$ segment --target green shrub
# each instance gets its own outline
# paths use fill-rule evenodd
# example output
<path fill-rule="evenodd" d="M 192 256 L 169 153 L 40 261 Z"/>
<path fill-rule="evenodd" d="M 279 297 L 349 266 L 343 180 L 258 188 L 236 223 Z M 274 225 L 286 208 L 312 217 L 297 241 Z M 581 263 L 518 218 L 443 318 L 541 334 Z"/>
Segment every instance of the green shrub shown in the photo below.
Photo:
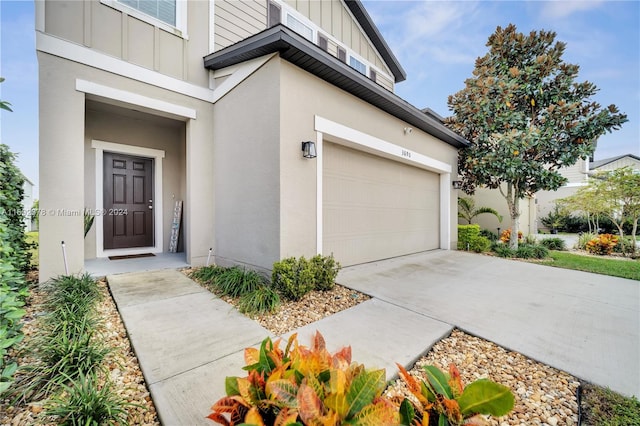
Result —
<path fill-rule="evenodd" d="M 492 242 L 497 241 L 499 237 L 498 234 L 486 229 L 481 229 L 480 231 L 480 235 L 488 239 Z"/>
<path fill-rule="evenodd" d="M 276 290 L 280 292 L 286 299 L 295 300 L 300 300 L 302 297 L 315 288 L 315 272 L 311 263 L 303 257 L 298 258 L 290 257 L 274 263 L 272 273 L 272 284 Z"/>
<path fill-rule="evenodd" d="M 217 265 L 212 265 L 203 267 L 191 272 L 190 277 L 208 286 L 212 284 L 215 279 L 226 270 L 226 268 L 215 266 Z"/>
<path fill-rule="evenodd" d="M 489 251 L 491 247 L 491 241 L 487 238 L 482 236 L 478 236 L 473 240 L 472 241 L 470 245 L 470 250 L 471 250 L 477 253 L 480 253 Z"/>
<path fill-rule="evenodd" d="M 619 240 L 617 244 L 613 248 L 613 252 L 622 254 L 627 255 L 634 253 L 634 249 L 632 237 L 627 236 Z M 636 250 L 638 245 L 636 244 Z"/>
<path fill-rule="evenodd" d="M 578 249 L 585 250 L 588 242 L 596 238 L 597 238 L 597 234 L 585 232 L 579 235 L 577 244 L 576 245 Z"/>
<path fill-rule="evenodd" d="M 458 225 L 458 242 L 457 246 L 458 250 L 470 250 L 478 253 L 488 251 L 491 246 L 491 242 L 488 238 L 481 235 L 480 227 L 476 223 L 471 225 Z"/>
<path fill-rule="evenodd" d="M 553 237 L 555 238 L 545 238 L 541 240 L 540 244 L 550 250 L 555 250 L 562 251 L 566 250 L 566 245 L 565 241 L 561 238 Z"/>
<path fill-rule="evenodd" d="M 520 244 L 518 248 L 515 252 L 515 257 L 523 259 L 542 259 L 548 257 L 548 249 L 545 247 L 540 245 L 524 244 Z"/>
<path fill-rule="evenodd" d="M 31 254 L 29 250 L 31 246 L 26 240 L 24 224 L 23 220 L 24 218 L 22 201 L 24 197 L 24 177 L 20 171 L 15 165 L 15 155 L 10 151 L 8 146 L 4 144 L 0 144 L 0 214 L 2 218 L 0 221 L 4 225 L 3 238 L 8 245 L 5 249 L 10 248 L 12 251 L 11 256 L 5 258 L 5 260 L 11 263 L 17 271 L 25 272 L 30 269 Z"/>
<path fill-rule="evenodd" d="M 323 256 L 319 254 L 310 259 L 311 266 L 314 271 L 315 276 L 314 281 L 315 290 L 327 291 L 333 289 L 335 284 L 335 280 L 341 267 L 340 263 L 336 261 L 332 254 L 329 256 Z"/>
<path fill-rule="evenodd" d="M 127 414 L 125 407 L 131 404 L 115 393 L 112 383 L 108 381 L 101 385 L 98 377 L 94 374 L 80 374 L 76 379 L 68 378 L 69 384 L 61 384 L 62 394 L 52 397 L 46 407 L 45 415 L 60 417 L 58 424 L 73 426 L 127 425 Z"/>
<path fill-rule="evenodd" d="M 508 245 L 509 244 L 499 243 L 493 243 L 491 249 L 496 255 L 496 256 L 504 258 L 511 258 L 515 256 L 515 251 L 511 249 Z"/>
<path fill-rule="evenodd" d="M 233 267 L 223 270 L 214 280 L 214 287 L 219 290 L 222 294 L 232 297 L 240 297 L 253 291 L 264 284 L 264 278 L 254 271 L 246 271 L 238 267 Z"/>
<path fill-rule="evenodd" d="M 24 308 L 26 298 L 29 294 L 23 271 L 19 270 L 13 262 L 16 251 L 12 245 L 12 241 L 6 216 L 0 210 L 0 394 L 6 391 L 13 383 L 13 376 L 17 369 L 17 364 L 7 357 L 8 350 L 19 343 L 24 337 L 21 331 L 22 326 L 21 319 L 26 313 Z"/>
<path fill-rule="evenodd" d="M 238 305 L 240 312 L 252 315 L 258 315 L 266 313 L 275 313 L 280 305 L 280 298 L 278 293 L 270 285 L 263 285 L 249 293 L 244 294 L 240 299 Z"/>
<path fill-rule="evenodd" d="M 47 310 L 54 313 L 59 309 L 77 311 L 79 316 L 83 316 L 92 310 L 95 305 L 101 298 L 100 290 L 97 283 L 88 273 L 78 276 L 60 276 L 53 279 L 42 285 L 42 289 L 46 294 L 44 305 Z"/>

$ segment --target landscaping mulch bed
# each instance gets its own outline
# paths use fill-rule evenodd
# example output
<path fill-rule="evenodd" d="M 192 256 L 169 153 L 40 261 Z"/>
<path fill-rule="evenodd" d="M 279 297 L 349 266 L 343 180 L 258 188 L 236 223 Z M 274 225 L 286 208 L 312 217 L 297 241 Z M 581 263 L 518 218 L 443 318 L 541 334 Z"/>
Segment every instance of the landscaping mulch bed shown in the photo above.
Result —
<path fill-rule="evenodd" d="M 127 334 L 116 307 L 107 288 L 106 282 L 102 281 L 100 287 L 103 294 L 103 300 L 98 306 L 98 313 L 104 321 L 104 338 L 114 351 L 105 363 L 118 394 L 134 405 L 126 407 L 129 423 L 133 425 L 150 426 L 160 425 L 155 410 L 154 406 L 135 355 L 131 348 Z M 42 413 L 45 401 L 37 401 L 29 403 L 10 404 L 10 400 L 1 400 L 0 405 L 0 425 L 17 426 L 40 424 L 46 425 L 57 423 L 51 418 L 45 418 Z M 36 318 L 42 314 L 40 307 L 41 296 L 37 286 L 33 286 L 26 308 L 27 314 L 24 318 L 23 332 L 26 336 L 20 347 L 24 346 L 35 333 L 37 325 Z M 19 352 L 19 348 L 11 354 L 18 359 L 18 364 L 22 366 L 31 365 L 36 361 L 30 357 L 28 353 Z"/>

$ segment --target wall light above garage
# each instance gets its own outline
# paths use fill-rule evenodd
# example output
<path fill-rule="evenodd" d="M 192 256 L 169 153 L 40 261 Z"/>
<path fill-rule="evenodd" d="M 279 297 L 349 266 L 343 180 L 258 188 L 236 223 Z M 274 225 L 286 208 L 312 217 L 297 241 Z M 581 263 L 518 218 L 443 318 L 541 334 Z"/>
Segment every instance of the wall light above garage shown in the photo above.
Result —
<path fill-rule="evenodd" d="M 316 150 L 315 143 L 312 141 L 303 141 L 302 144 L 303 157 L 309 159 L 316 158 L 317 155 Z"/>

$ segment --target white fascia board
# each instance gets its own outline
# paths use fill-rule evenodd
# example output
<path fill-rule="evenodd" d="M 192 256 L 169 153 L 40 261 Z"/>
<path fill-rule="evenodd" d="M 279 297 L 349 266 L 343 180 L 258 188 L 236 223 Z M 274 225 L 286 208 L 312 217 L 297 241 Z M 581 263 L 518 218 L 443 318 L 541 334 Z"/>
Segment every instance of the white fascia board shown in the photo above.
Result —
<path fill-rule="evenodd" d="M 315 130 L 319 132 L 339 138 L 337 143 L 380 156 L 438 173 L 451 173 L 453 169 L 451 165 L 392 143 L 383 140 L 351 128 L 316 115 L 315 118 Z"/>
<path fill-rule="evenodd" d="M 70 60 L 85 65 L 113 73 L 125 77 L 201 100 L 213 103 L 213 90 L 177 79 L 125 61 L 77 44 L 41 32 L 36 30 L 36 50 Z"/>
<path fill-rule="evenodd" d="M 176 116 L 185 119 L 196 119 L 196 110 L 153 98 L 148 97 L 131 92 L 122 90 L 80 79 L 76 79 L 76 90 L 82 92 L 104 98 L 113 100 L 167 114 L 171 116 Z"/>

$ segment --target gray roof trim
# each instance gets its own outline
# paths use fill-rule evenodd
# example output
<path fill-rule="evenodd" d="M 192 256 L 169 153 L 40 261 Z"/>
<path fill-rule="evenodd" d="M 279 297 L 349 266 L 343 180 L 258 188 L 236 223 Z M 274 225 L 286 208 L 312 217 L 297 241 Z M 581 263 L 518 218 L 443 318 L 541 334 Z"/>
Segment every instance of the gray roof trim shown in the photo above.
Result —
<path fill-rule="evenodd" d="M 596 161 L 590 162 L 590 169 L 595 169 L 603 166 L 626 157 L 629 157 L 634 159 L 638 161 L 640 161 L 640 157 L 637 156 L 633 154 L 623 154 L 625 155 L 620 155 L 618 156 Z"/>
<path fill-rule="evenodd" d="M 345 3 L 380 54 L 389 67 L 395 78 L 396 83 L 406 80 L 406 73 L 381 34 L 360 0 L 344 0 Z"/>
<path fill-rule="evenodd" d="M 404 121 L 414 127 L 420 129 L 457 148 L 467 147 L 470 143 L 446 127 L 440 122 L 376 83 L 283 25 L 278 25 L 263 31 L 226 48 L 208 55 L 204 59 L 204 67 L 213 70 L 220 69 L 273 53 L 279 53 L 281 58 L 328 82 L 386 112 Z"/>

